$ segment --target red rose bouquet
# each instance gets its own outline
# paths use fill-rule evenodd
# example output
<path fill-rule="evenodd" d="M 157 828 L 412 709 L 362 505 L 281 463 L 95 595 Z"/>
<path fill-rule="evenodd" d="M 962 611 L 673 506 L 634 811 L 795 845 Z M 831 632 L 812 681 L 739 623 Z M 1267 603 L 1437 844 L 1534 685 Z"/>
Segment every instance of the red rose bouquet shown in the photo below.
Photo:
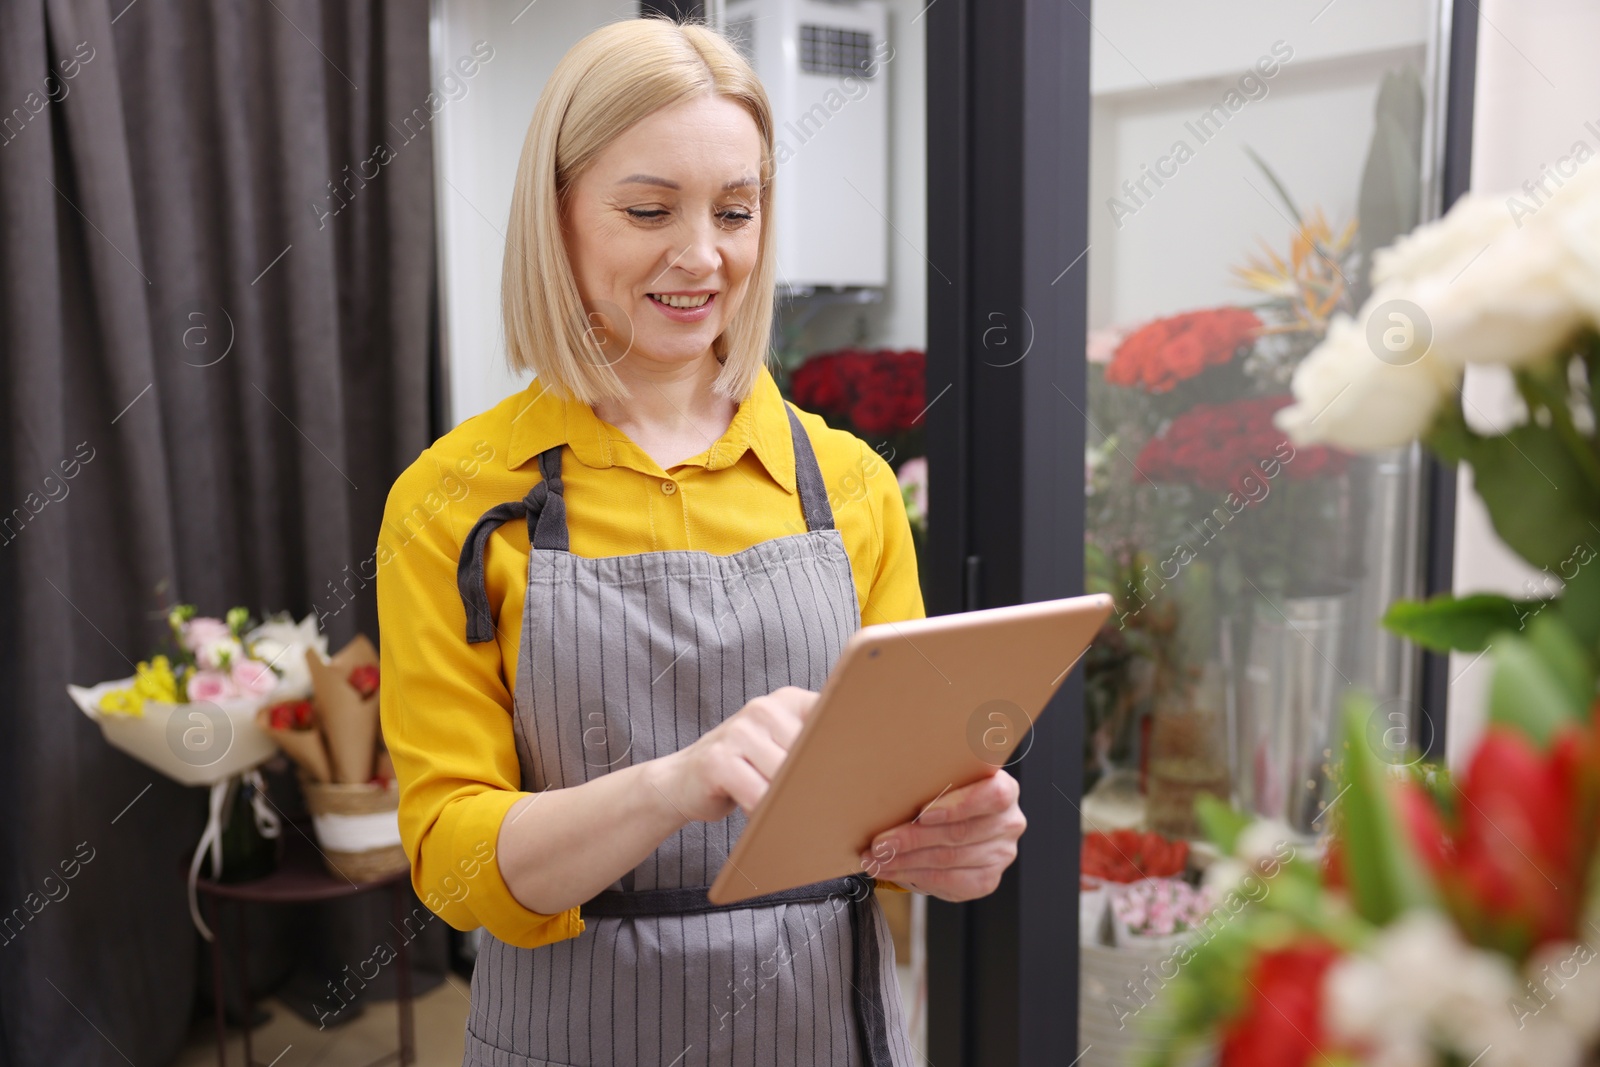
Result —
<path fill-rule="evenodd" d="M 789 375 L 788 392 L 797 406 L 820 415 L 833 427 L 851 431 L 874 445 L 891 465 L 921 455 L 922 417 L 926 409 L 925 390 L 925 352 L 909 350 L 847 348 L 810 357 Z"/>
<path fill-rule="evenodd" d="M 1108 832 L 1090 832 L 1085 835 L 1082 846 L 1081 873 L 1083 877 L 1109 882 L 1128 883 L 1147 878 L 1167 878 L 1181 876 L 1187 868 L 1190 844 L 1184 840 L 1173 840 L 1157 833 L 1120 829 Z"/>
<path fill-rule="evenodd" d="M 1212 493 L 1249 496 L 1274 466 L 1290 481 L 1306 481 L 1344 473 L 1349 455 L 1324 446 L 1293 449 L 1286 434 L 1272 423 L 1274 412 L 1293 402 L 1292 394 L 1248 397 L 1226 403 L 1198 404 L 1173 420 L 1162 433 L 1148 440 L 1135 461 L 1136 470 L 1153 481 L 1191 485 Z"/>
<path fill-rule="evenodd" d="M 1151 322 L 1135 330 L 1121 341 L 1104 373 L 1106 383 L 1140 388 L 1153 393 L 1162 393 L 1212 367 L 1231 362 L 1251 345 L 1264 324 L 1252 310 L 1236 307 L 1221 307 L 1174 315 Z"/>

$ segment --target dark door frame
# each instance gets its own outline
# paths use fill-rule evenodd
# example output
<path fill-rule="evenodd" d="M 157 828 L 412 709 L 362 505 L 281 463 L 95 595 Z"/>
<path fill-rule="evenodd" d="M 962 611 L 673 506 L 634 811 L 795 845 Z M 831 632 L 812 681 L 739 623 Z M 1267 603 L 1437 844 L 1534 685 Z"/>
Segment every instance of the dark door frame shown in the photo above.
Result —
<path fill-rule="evenodd" d="M 1069 0 L 937 0 L 925 10 L 928 57 L 928 397 L 930 615 L 1055 598 L 1083 591 L 1086 271 L 1091 26 Z M 1065 1064 L 1076 1047 L 1078 808 L 1082 771 L 1081 678 L 1073 671 L 1025 744 L 1027 756 L 1007 769 L 1019 779 L 1028 824 L 1019 857 L 992 895 L 962 905 L 929 900 L 929 1045 L 932 1064 Z"/>

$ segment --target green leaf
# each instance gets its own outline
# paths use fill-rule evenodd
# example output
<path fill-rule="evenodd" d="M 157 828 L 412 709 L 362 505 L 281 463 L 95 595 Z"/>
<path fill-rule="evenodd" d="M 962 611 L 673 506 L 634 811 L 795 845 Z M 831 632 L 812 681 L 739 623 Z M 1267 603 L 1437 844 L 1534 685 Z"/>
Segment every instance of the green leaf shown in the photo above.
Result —
<path fill-rule="evenodd" d="M 1593 656 L 1586 651 L 1563 618 L 1554 612 L 1534 619 L 1528 629 L 1528 636 L 1543 663 L 1549 668 L 1552 680 L 1560 686 L 1567 700 L 1567 708 L 1575 718 L 1584 719 L 1595 700 L 1596 675 Z"/>
<path fill-rule="evenodd" d="M 1489 695 L 1489 720 L 1518 729 L 1538 745 L 1546 745 L 1560 728 L 1581 719 L 1588 705 L 1576 699 L 1569 679 L 1563 681 L 1563 669 L 1558 662 L 1561 654 L 1553 644 L 1536 646 L 1532 640 L 1515 635 L 1502 635 L 1493 645 L 1493 671 Z"/>
<path fill-rule="evenodd" d="M 1474 487 L 1486 506 L 1496 532 L 1507 545 L 1536 567 L 1555 571 L 1598 538 L 1595 530 L 1600 522 L 1600 495 L 1593 492 L 1583 467 L 1551 430 L 1532 423 L 1519 426 L 1503 435 L 1483 436 L 1471 431 L 1461 419 L 1441 418 L 1427 437 L 1427 444 L 1443 458 L 1455 462 L 1466 462 L 1472 467 Z"/>
<path fill-rule="evenodd" d="M 1543 610 L 1550 602 L 1542 599 L 1514 600 L 1500 595 L 1479 593 L 1461 597 L 1441 594 L 1426 601 L 1400 600 L 1393 603 L 1382 619 L 1382 624 L 1390 631 L 1435 651 L 1479 652 L 1488 647 L 1492 635 L 1501 630 L 1519 631 L 1527 618 Z"/>
<path fill-rule="evenodd" d="M 1584 550 L 1575 553 L 1566 567 L 1560 569 L 1557 575 L 1565 580 L 1565 588 L 1560 601 L 1562 617 L 1579 643 L 1591 656 L 1600 655 L 1600 566 L 1595 565 L 1595 551 L 1585 544 Z M 1600 528 L 1595 531 L 1595 543 L 1600 543 Z"/>
<path fill-rule="evenodd" d="M 1251 816 L 1239 811 L 1213 795 L 1202 793 L 1196 797 L 1194 810 L 1201 829 L 1210 840 L 1226 855 L 1233 855 L 1238 837 L 1254 821 Z"/>
<path fill-rule="evenodd" d="M 1402 827 L 1388 788 L 1387 766 L 1369 746 L 1366 729 L 1374 708 L 1371 697 L 1357 693 L 1348 698 L 1345 708 L 1345 756 L 1347 789 L 1342 795 L 1346 869 L 1353 904 L 1360 916 L 1380 926 L 1389 923 L 1403 912 L 1415 907 L 1432 907 L 1437 903 L 1433 886 L 1416 859 Z"/>
<path fill-rule="evenodd" d="M 1272 185 L 1291 215 L 1298 223 L 1304 220 L 1305 216 L 1298 208 L 1282 182 L 1261 156 L 1247 146 L 1243 146 L 1243 150 L 1261 170 L 1268 181 Z"/>

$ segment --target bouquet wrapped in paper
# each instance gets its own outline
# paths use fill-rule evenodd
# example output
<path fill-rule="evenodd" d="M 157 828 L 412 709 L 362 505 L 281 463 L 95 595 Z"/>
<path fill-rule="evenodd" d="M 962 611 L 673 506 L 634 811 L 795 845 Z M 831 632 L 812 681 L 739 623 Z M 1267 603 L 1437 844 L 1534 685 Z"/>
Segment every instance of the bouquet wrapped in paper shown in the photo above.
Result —
<path fill-rule="evenodd" d="M 381 750 L 378 713 L 379 669 L 377 651 L 367 638 L 359 635 L 336 654 L 326 659 L 318 649 L 309 648 L 304 651 L 303 665 L 310 698 L 283 700 L 263 706 L 256 712 L 256 724 L 291 758 L 305 783 L 349 785 L 382 784 L 374 779 L 393 777 Z"/>
<path fill-rule="evenodd" d="M 210 877 L 221 880 L 236 876 L 232 866 L 225 871 L 223 840 L 239 778 L 250 785 L 250 817 L 260 838 L 277 838 L 281 832 L 276 810 L 265 795 L 265 785 L 256 769 L 278 751 L 271 735 L 259 723 L 258 714 L 268 703 L 304 696 L 311 688 L 303 657 L 326 648 L 326 639 L 318 635 L 314 615 L 296 624 L 285 614 L 252 627 L 248 610 L 237 606 L 220 618 L 200 616 L 193 605 L 184 604 L 168 612 L 174 651 L 137 664 L 134 676 L 87 687 L 67 686 L 70 697 L 96 723 L 109 743 L 177 782 L 210 788 L 208 820 L 190 864 L 188 879 L 189 908 L 196 928 L 210 941 L 212 935 L 199 913 L 195 889 L 203 863 L 210 858 Z"/>
<path fill-rule="evenodd" d="M 359 636 L 330 658 L 308 648 L 305 661 L 313 699 L 286 701 L 264 707 L 257 713 L 260 726 L 295 762 L 324 860 L 331 874 L 354 882 L 371 881 L 404 869 L 409 864 L 400 842 L 397 812 L 398 789 L 388 757 L 381 747 L 378 710 L 379 667 L 377 651 L 367 637 Z"/>
<path fill-rule="evenodd" d="M 216 785 L 257 766 L 275 754 L 272 739 L 257 726 L 256 713 L 264 704 L 309 692 L 310 686 L 303 659 L 305 650 L 326 648 L 326 639 L 317 635 L 314 615 L 295 625 L 284 616 L 251 628 L 248 610 L 236 606 L 223 619 L 199 616 L 193 605 L 180 605 L 168 615 L 176 650 L 139 663 L 134 676 L 85 687 L 68 685 L 68 693 L 80 709 L 99 726 L 106 741 L 175 781 L 190 785 Z"/>

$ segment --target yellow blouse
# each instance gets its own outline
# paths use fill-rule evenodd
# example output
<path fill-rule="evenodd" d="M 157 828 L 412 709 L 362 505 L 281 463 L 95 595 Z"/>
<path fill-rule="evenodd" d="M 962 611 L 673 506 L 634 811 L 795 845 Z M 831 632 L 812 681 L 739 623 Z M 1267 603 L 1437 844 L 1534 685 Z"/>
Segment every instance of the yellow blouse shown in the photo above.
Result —
<path fill-rule="evenodd" d="M 578 905 L 557 914 L 534 913 L 514 899 L 493 856 L 506 810 L 524 796 L 511 718 L 529 551 L 526 523 L 507 521 L 489 537 L 485 552 L 486 591 L 498 622 L 497 640 L 468 645 L 456 570 L 463 540 L 483 511 L 520 498 L 539 480 L 537 454 L 561 442 L 571 552 L 588 558 L 668 550 L 700 550 L 723 555 L 806 529 L 796 483 L 794 452 L 783 396 L 765 369 L 724 434 L 705 451 L 665 471 L 619 429 L 600 419 L 586 403 L 563 400 L 538 381 L 441 437 L 399 476 L 388 496 L 375 558 L 380 630 L 382 731 L 400 784 L 399 824 L 415 888 L 424 904 L 458 930 L 482 927 L 513 946 L 532 947 L 576 936 L 585 929 Z M 863 623 L 896 622 L 925 616 L 910 527 L 895 474 L 864 441 L 801 411 L 852 566 Z M 880 878 L 879 887 L 902 888 Z"/>

